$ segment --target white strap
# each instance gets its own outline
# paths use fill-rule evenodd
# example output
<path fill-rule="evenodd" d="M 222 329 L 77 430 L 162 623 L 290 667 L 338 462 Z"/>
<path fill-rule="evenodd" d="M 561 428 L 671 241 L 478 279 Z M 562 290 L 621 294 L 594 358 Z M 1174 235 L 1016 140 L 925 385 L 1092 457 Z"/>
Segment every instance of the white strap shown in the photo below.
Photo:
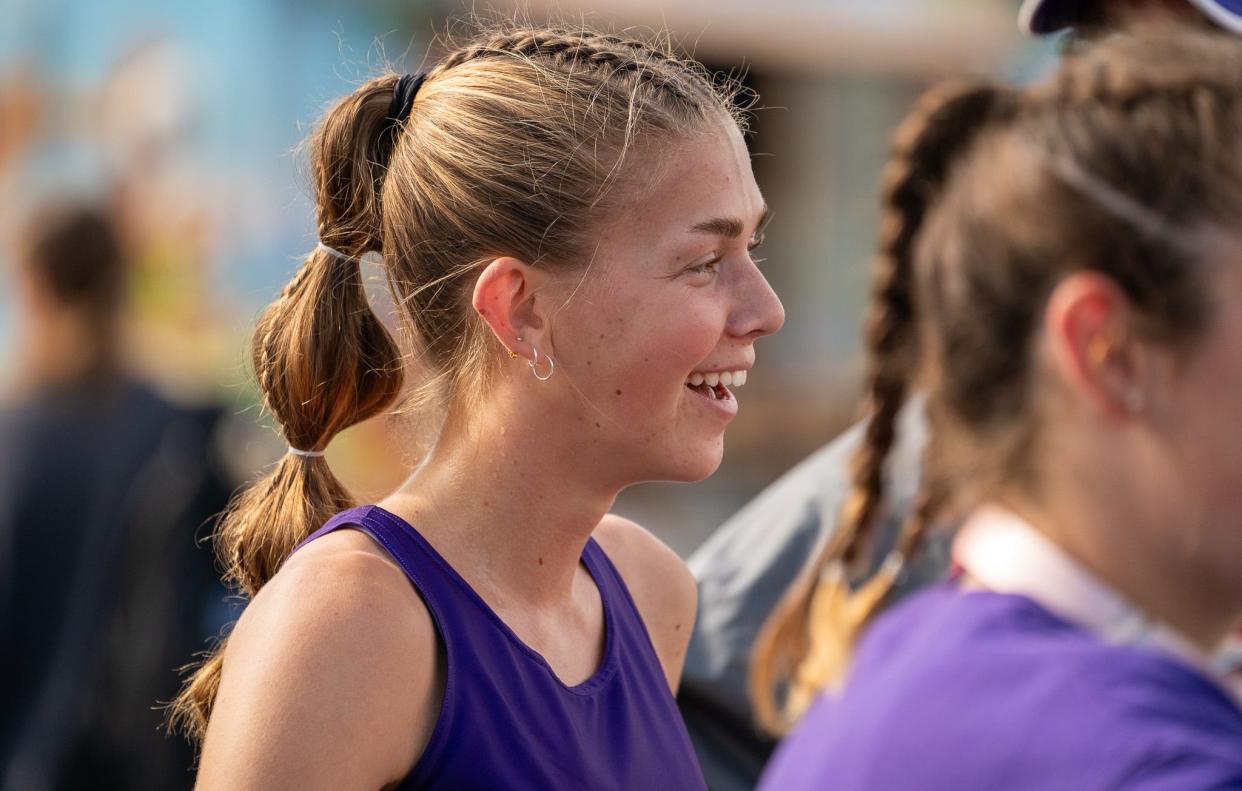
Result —
<path fill-rule="evenodd" d="M 1221 656 L 1210 655 L 1172 627 L 1147 615 L 1022 518 L 997 506 L 986 506 L 973 513 L 960 530 L 954 542 L 953 555 L 956 563 L 986 590 L 1026 596 L 1057 616 L 1077 624 L 1113 643 L 1145 646 L 1177 657 L 1203 670 L 1208 676 L 1217 679 L 1242 706 L 1242 689 L 1238 689 L 1235 681 L 1221 675 Z"/>

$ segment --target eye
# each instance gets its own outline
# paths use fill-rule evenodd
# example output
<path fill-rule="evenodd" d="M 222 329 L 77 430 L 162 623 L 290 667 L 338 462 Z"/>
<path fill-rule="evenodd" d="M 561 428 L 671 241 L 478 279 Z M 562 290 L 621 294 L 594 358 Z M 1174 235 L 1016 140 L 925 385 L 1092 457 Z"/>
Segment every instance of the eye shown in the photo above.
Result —
<path fill-rule="evenodd" d="M 699 274 L 708 273 L 714 273 L 718 270 L 721 259 L 718 257 L 702 263 L 688 268 L 687 272 Z"/>

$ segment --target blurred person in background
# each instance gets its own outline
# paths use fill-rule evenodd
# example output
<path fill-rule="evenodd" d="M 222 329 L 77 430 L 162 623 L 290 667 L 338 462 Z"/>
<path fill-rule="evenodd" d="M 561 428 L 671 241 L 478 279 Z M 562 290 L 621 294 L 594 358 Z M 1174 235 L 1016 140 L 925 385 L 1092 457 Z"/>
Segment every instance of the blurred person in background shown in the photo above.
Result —
<path fill-rule="evenodd" d="M 875 571 L 894 544 L 901 523 L 912 510 L 918 486 L 926 427 L 921 404 L 916 397 L 900 416 L 893 447 L 883 469 L 857 453 L 867 441 L 889 441 L 887 425 L 858 424 L 783 476 L 720 528 L 690 557 L 689 564 L 699 583 L 699 615 L 688 652 L 679 702 L 710 786 L 717 791 L 736 791 L 753 787 L 776 742 L 758 726 L 748 692 L 749 661 L 762 626 L 812 558 L 823 551 L 844 515 L 853 476 L 861 463 L 868 465 L 860 472 L 873 482 L 884 481 L 886 497 L 874 507 L 875 542 L 867 572 Z M 1242 19 L 1234 4 L 1212 0 L 1025 0 L 1020 9 L 1019 24 L 1029 34 L 1046 35 L 1074 27 L 1067 41 L 1072 49 L 1134 22 L 1166 20 L 1198 27 L 1215 26 L 1242 33 Z M 943 576 L 950 566 L 948 532 L 924 541 L 918 556 L 908 560 L 898 583 L 886 601 L 893 601 Z M 1242 657 L 1242 649 L 1228 648 L 1233 662 Z"/>
<path fill-rule="evenodd" d="M 770 789 L 1242 789 L 1242 689 L 1232 689 L 1215 658 L 1242 616 L 1242 263 L 1242 46 L 1222 32 L 1168 24 L 1137 27 L 1074 52 L 1047 81 L 1024 91 L 983 81 L 948 83 L 930 91 L 900 127 L 884 181 L 885 216 L 870 308 L 871 421 L 851 490 L 853 508 L 788 605 L 777 610 L 755 657 L 763 712 L 773 712 L 774 681 L 788 684 L 784 714 L 802 719 L 766 769 L 761 788 Z M 924 465 L 916 506 L 879 571 L 864 573 L 875 508 L 884 497 L 884 481 L 865 474 L 888 457 L 898 408 L 916 387 L 924 394 L 928 419 Z M 965 519 L 954 541 L 952 577 L 884 611 L 852 646 L 929 530 Z"/>
<path fill-rule="evenodd" d="M 715 471 L 758 340 L 782 326 L 783 309 L 752 258 L 768 215 L 744 143 L 735 85 L 655 43 L 578 28 L 534 28 L 504 24 L 454 49 L 426 73 L 370 79 L 327 111 L 310 142 L 320 243 L 256 326 L 252 358 L 266 404 L 290 445 L 288 454 L 236 502 L 217 533 L 217 550 L 250 602 L 222 648 L 195 674 L 178 702 L 178 721 L 203 742 L 199 788 L 385 788 L 696 789 L 704 783 L 674 700 L 695 608 L 694 581 L 680 559 L 641 527 L 608 513 L 619 491 L 644 480 L 700 480 Z M 340 431 L 389 409 L 399 398 L 407 372 L 402 347 L 432 376 L 417 389 L 441 409 L 435 446 L 404 484 L 375 505 L 358 506 L 322 457 Z M 362 257 L 379 252 L 401 317 L 399 346 L 369 306 L 359 269 Z"/>
<path fill-rule="evenodd" d="M 121 339 L 128 266 L 110 211 L 88 202 L 67 199 L 47 202 L 32 212 L 20 232 L 12 255 L 19 317 L 15 389 L 0 406 L 0 644 L 5 645 L 0 713 L 0 789 L 189 789 L 192 754 L 183 742 L 160 733 L 161 705 L 176 695 L 178 667 L 216 628 L 225 589 L 216 580 L 210 551 L 196 543 L 197 531 L 226 501 L 229 487 L 213 451 L 220 410 L 176 406 L 127 373 Z"/>

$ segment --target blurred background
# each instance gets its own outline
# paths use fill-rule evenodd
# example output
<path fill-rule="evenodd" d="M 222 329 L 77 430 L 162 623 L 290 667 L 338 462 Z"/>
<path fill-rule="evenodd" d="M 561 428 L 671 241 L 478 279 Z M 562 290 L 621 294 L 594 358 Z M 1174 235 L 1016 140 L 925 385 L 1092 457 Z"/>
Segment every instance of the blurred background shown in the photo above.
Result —
<path fill-rule="evenodd" d="M 161 714 L 147 706 L 131 713 L 133 733 L 83 746 L 68 735 L 84 704 L 113 713 L 122 700 L 167 700 L 177 688 L 172 669 L 228 621 L 233 608 L 214 579 L 208 548 L 196 545 L 233 488 L 279 457 L 285 447 L 260 414 L 246 356 L 253 318 L 277 293 L 315 242 L 313 213 L 296 148 L 327 103 L 388 64 L 409 71 L 437 53 L 436 35 L 471 12 L 472 3 L 422 0 L 219 0 L 208 4 L 142 0 L 1 0 L 0 5 L 0 264 L 9 287 L 0 289 L 0 507 L 0 592 L 5 644 L 24 646 L 7 668 L 0 760 L 19 753 L 33 757 L 4 768 L 4 788 L 77 787 L 46 768 L 97 761 L 92 787 L 169 788 L 190 785 L 179 753 L 140 782 L 119 764 L 111 781 L 98 771 L 130 739 L 155 738 Z M 892 128 L 930 81 L 967 72 L 1027 80 L 1049 64 L 1056 42 L 1024 40 L 1015 26 L 1017 0 L 740 0 L 530 0 L 519 11 L 536 22 L 548 14 L 605 27 L 667 30 L 680 46 L 713 68 L 741 75 L 760 97 L 750 140 L 757 179 L 773 211 L 762 264 L 789 317 L 782 334 L 763 342 L 719 473 L 699 485 L 643 485 L 623 493 L 616 510 L 647 525 L 684 556 L 769 482 L 848 425 L 855 415 L 860 369 L 859 334 L 877 215 L 877 185 Z M 384 418 L 342 434 L 327 454 L 334 469 L 365 501 L 377 498 L 406 476 L 390 459 L 407 451 Z M 64 493 L 66 482 L 96 480 L 99 471 L 142 482 L 103 507 L 87 491 Z M 142 635 L 148 635 L 147 663 L 102 693 L 92 681 L 108 662 L 129 666 Z M 92 340 L 90 360 L 66 352 L 84 338 Z M 152 589 L 176 593 L 157 607 Z M 179 631 L 176 643 L 148 636 Z M 89 250 L 73 246 L 84 239 L 102 240 Z M 63 518 L 46 518 L 49 499 Z"/>

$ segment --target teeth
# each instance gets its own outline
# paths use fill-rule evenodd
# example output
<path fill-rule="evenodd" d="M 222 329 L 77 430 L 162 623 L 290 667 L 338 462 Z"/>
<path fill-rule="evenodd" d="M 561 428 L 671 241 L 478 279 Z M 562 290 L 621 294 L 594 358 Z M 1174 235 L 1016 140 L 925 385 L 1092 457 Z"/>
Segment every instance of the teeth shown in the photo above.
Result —
<path fill-rule="evenodd" d="M 743 370 L 738 371 L 705 373 L 695 372 L 687 377 L 686 384 L 695 387 L 705 384 L 709 387 L 714 387 L 718 385 L 731 386 L 740 386 L 745 384 L 747 380 L 747 371 Z"/>

